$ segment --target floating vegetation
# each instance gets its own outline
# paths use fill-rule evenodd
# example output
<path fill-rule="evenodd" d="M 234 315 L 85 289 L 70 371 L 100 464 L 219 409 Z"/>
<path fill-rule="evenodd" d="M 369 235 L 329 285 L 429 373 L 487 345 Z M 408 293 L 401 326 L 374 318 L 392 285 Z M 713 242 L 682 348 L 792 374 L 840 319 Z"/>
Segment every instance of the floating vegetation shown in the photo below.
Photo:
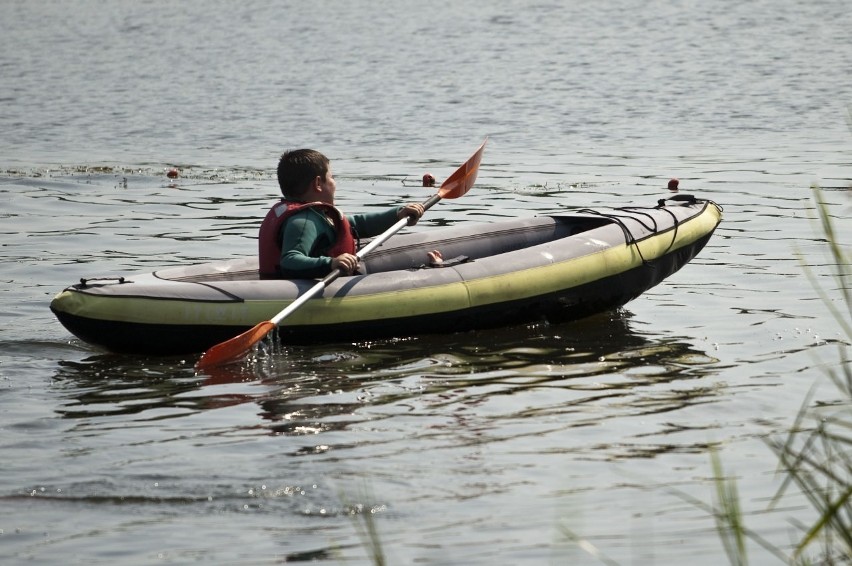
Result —
<path fill-rule="evenodd" d="M 270 181 L 275 179 L 275 171 L 240 167 L 236 168 L 211 168 L 189 165 L 170 164 L 137 166 L 123 165 L 105 165 L 76 164 L 39 167 L 15 168 L 0 170 L 0 175 L 25 178 L 54 178 L 88 176 L 115 176 L 162 177 L 170 182 L 180 179 L 226 183 L 245 181 Z M 178 175 L 173 174 L 178 171 Z"/>

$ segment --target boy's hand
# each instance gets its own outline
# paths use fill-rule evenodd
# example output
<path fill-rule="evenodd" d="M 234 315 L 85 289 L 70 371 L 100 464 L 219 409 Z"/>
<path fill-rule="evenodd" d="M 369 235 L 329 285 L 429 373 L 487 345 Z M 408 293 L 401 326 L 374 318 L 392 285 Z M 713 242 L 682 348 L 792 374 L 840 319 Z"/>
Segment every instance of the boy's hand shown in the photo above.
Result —
<path fill-rule="evenodd" d="M 398 213 L 398 218 L 400 219 L 408 217 L 408 225 L 411 226 L 415 225 L 422 215 L 424 214 L 425 210 L 421 203 L 412 203 L 404 206 Z"/>
<path fill-rule="evenodd" d="M 342 254 L 332 259 L 331 266 L 331 270 L 334 271 L 339 269 L 343 275 L 351 275 L 356 269 L 358 267 L 359 261 L 358 257 L 352 254 Z"/>

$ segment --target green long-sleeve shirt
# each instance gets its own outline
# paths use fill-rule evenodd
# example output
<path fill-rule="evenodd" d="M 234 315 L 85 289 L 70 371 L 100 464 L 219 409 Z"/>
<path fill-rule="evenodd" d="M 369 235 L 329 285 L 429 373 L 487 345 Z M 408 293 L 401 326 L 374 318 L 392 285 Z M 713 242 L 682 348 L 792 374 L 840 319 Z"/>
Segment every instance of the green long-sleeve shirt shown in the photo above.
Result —
<path fill-rule="evenodd" d="M 311 207 L 297 213 L 287 219 L 281 232 L 282 253 L 279 264 L 283 278 L 320 278 L 330 273 L 332 258 L 328 256 L 329 251 L 336 241 L 336 232 L 333 222 L 321 212 Z M 371 237 L 379 235 L 397 222 L 400 208 L 396 207 L 385 211 L 346 216 L 359 237 Z"/>

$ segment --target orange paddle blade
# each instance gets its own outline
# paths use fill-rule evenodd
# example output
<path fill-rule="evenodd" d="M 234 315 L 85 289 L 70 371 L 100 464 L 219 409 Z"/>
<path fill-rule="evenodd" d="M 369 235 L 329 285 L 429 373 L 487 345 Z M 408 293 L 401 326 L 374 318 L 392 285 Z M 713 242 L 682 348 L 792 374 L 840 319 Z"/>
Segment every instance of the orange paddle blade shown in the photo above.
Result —
<path fill-rule="evenodd" d="M 245 332 L 229 340 L 215 345 L 206 351 L 196 363 L 195 368 L 201 370 L 226 364 L 239 360 L 257 343 L 277 326 L 270 321 L 264 321 Z"/>
<path fill-rule="evenodd" d="M 479 167 L 487 140 L 487 138 L 478 149 L 470 158 L 442 183 L 438 194 L 441 198 L 450 199 L 461 197 L 471 189 L 476 179 Z"/>

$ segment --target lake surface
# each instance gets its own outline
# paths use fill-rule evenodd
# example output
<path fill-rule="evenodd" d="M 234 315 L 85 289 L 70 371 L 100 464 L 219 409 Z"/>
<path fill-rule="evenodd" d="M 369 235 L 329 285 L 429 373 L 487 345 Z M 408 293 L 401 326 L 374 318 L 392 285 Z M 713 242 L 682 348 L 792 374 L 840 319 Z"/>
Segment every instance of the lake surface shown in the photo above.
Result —
<path fill-rule="evenodd" d="M 5 563 L 372 563 L 370 538 L 361 532 L 372 519 L 388 564 L 720 564 L 727 560 L 711 515 L 685 498 L 713 502 L 710 446 L 717 444 L 725 469 L 738 483 L 747 526 L 787 553 L 813 512 L 795 492 L 767 511 L 781 478 L 765 438 L 785 433 L 813 385 L 820 385 L 811 404 L 838 402 L 824 375 L 838 364 L 837 344 L 845 340 L 802 266 L 839 306 L 838 281 L 815 217 L 811 184 L 821 186 L 842 242 L 850 242 L 852 11 L 841 1 L 531 3 L 527 2 L 325 2 L 4 1 L 0 30 L 0 471 L 0 558 Z M 477 184 L 466 197 L 437 204 L 414 230 L 587 208 L 654 205 L 671 177 L 680 178 L 682 191 L 716 201 L 726 209 L 723 222 L 704 251 L 680 272 L 623 308 L 578 322 L 426 337 L 413 334 L 382 342 L 291 347 L 224 370 L 196 375 L 193 356 L 170 358 L 120 356 L 98 351 L 68 335 L 47 309 L 51 296 L 80 279 L 254 254 L 259 221 L 278 192 L 273 167 L 284 148 L 315 147 L 331 157 L 338 182 L 338 204 L 349 213 L 429 198 L 417 180 L 428 170 L 442 180 L 488 136 L 489 140 Z M 775 558 L 750 541 L 753 563 L 773 563 Z"/>

